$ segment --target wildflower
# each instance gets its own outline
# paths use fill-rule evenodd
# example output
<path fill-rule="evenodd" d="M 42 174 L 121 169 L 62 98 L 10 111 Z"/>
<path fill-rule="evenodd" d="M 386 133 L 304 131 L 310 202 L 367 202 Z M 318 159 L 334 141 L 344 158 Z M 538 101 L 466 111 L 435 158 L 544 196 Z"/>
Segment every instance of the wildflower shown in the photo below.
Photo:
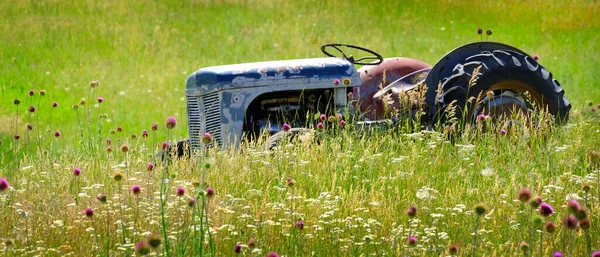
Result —
<path fill-rule="evenodd" d="M 0 139 L 0 145 L 2 145 L 2 139 Z"/>
<path fill-rule="evenodd" d="M 76 104 L 71 107 L 75 110 L 79 109 L 78 108 L 78 105 Z"/>
<path fill-rule="evenodd" d="M 405 211 L 407 212 L 405 212 L 408 217 L 412 217 L 411 218 L 416 216 L 417 214 L 417 208 L 415 206 L 411 206 Z"/>
<path fill-rule="evenodd" d="M 563 224 L 566 228 L 571 229 L 575 229 L 577 226 L 577 221 L 574 216 L 569 216 L 564 219 L 563 220 Z"/>
<path fill-rule="evenodd" d="M 54 136 L 58 138 L 58 136 L 59 138 L 61 134 L 60 131 L 56 130 L 54 133 Z"/>
<path fill-rule="evenodd" d="M 136 185 L 132 186 L 131 190 L 133 194 L 137 195 L 141 193 L 141 189 L 139 185 Z"/>
<path fill-rule="evenodd" d="M 537 54 L 533 56 L 533 59 L 537 61 L 539 58 L 539 56 Z"/>
<path fill-rule="evenodd" d="M 131 138 L 134 139 L 138 136 L 134 133 L 132 135 L 131 133 Z"/>
<path fill-rule="evenodd" d="M 587 209 L 585 207 L 581 207 L 578 211 L 574 213 L 575 216 L 577 220 L 581 220 L 586 218 L 587 216 Z"/>
<path fill-rule="evenodd" d="M 335 79 L 333 82 L 333 84 L 337 86 L 338 85 L 340 84 L 340 80 L 339 79 Z"/>
<path fill-rule="evenodd" d="M 30 90 L 28 94 L 31 96 L 33 96 L 35 94 L 34 90 Z"/>
<path fill-rule="evenodd" d="M 178 189 L 177 187 L 176 194 L 179 196 L 183 196 L 185 193 L 185 189 L 181 187 L 179 187 Z"/>
<path fill-rule="evenodd" d="M 0 191 L 3 191 L 9 187 L 9 184 L 6 178 L 0 178 Z"/>
<path fill-rule="evenodd" d="M 148 131 L 144 129 L 142 132 L 142 137 L 146 138 L 147 136 L 148 138 Z"/>
<path fill-rule="evenodd" d="M 301 230 L 303 230 L 305 224 L 304 223 L 302 220 L 298 220 L 295 224 L 295 227 Z"/>
<path fill-rule="evenodd" d="M 96 198 L 99 201 L 103 203 L 106 203 L 107 201 L 107 195 L 105 193 L 101 193 L 97 195 Z"/>
<path fill-rule="evenodd" d="M 339 125 L 341 126 L 339 127 L 345 128 L 346 123 L 345 120 L 340 120 Z"/>
<path fill-rule="evenodd" d="M 213 138 L 211 134 L 207 132 L 202 135 L 201 140 L 204 144 L 210 144 L 212 142 Z"/>
<path fill-rule="evenodd" d="M 289 132 L 291 130 L 291 126 L 289 124 L 285 123 L 284 123 L 282 127 L 282 131 L 287 132 Z"/>
<path fill-rule="evenodd" d="M 319 118 L 321 121 L 325 121 L 327 117 L 326 116 L 325 114 L 321 114 L 319 117 Z"/>
<path fill-rule="evenodd" d="M 267 257 L 279 257 L 279 255 L 275 252 L 270 252 L 270 253 L 265 256 Z"/>
<path fill-rule="evenodd" d="M 153 123 L 151 127 L 152 132 L 153 131 L 156 131 L 158 128 L 158 123 Z"/>
<path fill-rule="evenodd" d="M 499 132 L 500 135 L 506 135 L 507 133 L 508 132 L 504 129 L 500 129 Z"/>
<path fill-rule="evenodd" d="M 554 212 L 553 207 L 546 203 L 542 203 L 539 208 L 539 211 L 542 216 L 547 217 L 553 214 Z"/>
<path fill-rule="evenodd" d="M 118 172 L 115 172 L 113 175 L 113 179 L 118 182 L 122 180 L 123 178 L 123 177 L 122 173 Z"/>
<path fill-rule="evenodd" d="M 256 240 L 252 237 L 246 244 L 248 248 L 253 249 L 256 247 Z"/>
<path fill-rule="evenodd" d="M 477 30 L 477 34 L 482 35 L 483 33 L 483 29 L 482 28 L 478 28 Z"/>
<path fill-rule="evenodd" d="M 40 90 L 40 96 L 45 96 L 46 95 L 46 91 L 44 90 Z"/>
<path fill-rule="evenodd" d="M 208 188 L 206 188 L 206 195 L 208 198 L 212 198 L 214 194 L 214 189 L 210 187 Z"/>
<path fill-rule="evenodd" d="M 151 247 L 153 248 L 157 248 L 161 243 L 161 238 L 159 235 L 152 233 L 148 235 L 147 234 L 146 240 Z"/>
<path fill-rule="evenodd" d="M 97 87 L 99 84 L 100 83 L 96 80 L 94 80 L 90 82 L 90 86 L 93 88 Z"/>
<path fill-rule="evenodd" d="M 539 215 L 536 215 L 532 217 L 532 223 L 533 223 L 535 227 L 537 227 L 541 225 L 543 221 L 543 217 Z"/>
<path fill-rule="evenodd" d="M 83 106 L 84 105 L 86 104 L 86 99 L 85 98 L 81 98 L 79 104 Z"/>
<path fill-rule="evenodd" d="M 352 92 L 349 92 L 347 95 L 350 100 L 354 99 L 354 96 Z"/>
<path fill-rule="evenodd" d="M 169 144 L 166 142 L 162 142 L 162 150 L 167 150 L 165 149 L 169 148 Z"/>
<path fill-rule="evenodd" d="M 147 242 L 143 241 L 139 241 L 141 242 L 136 243 L 134 247 L 136 254 L 141 255 L 146 255 L 150 253 L 150 248 Z"/>
<path fill-rule="evenodd" d="M 241 248 L 242 248 L 241 244 L 237 243 L 236 244 L 234 248 L 234 252 L 236 253 L 240 253 L 241 252 Z"/>
<path fill-rule="evenodd" d="M 147 171 L 152 171 L 154 169 L 155 165 L 152 163 L 148 163 L 147 167 Z"/>
<path fill-rule="evenodd" d="M 520 244 L 520 250 L 525 253 L 528 252 L 529 248 L 529 246 L 526 242 L 522 241 Z"/>
<path fill-rule="evenodd" d="M 102 97 L 98 97 L 97 99 L 98 103 L 102 103 L 104 100 L 104 98 Z"/>
<path fill-rule="evenodd" d="M 567 209 L 568 209 L 570 213 L 574 214 L 578 212 L 581 207 L 577 200 L 573 199 L 567 203 Z"/>
<path fill-rule="evenodd" d="M 168 117 L 166 120 L 166 126 L 169 130 L 170 129 L 174 128 L 177 122 L 177 120 L 173 117 Z"/>
<path fill-rule="evenodd" d="M 19 140 L 20 138 L 20 134 L 17 133 L 13 136 L 15 140 Z"/>
<path fill-rule="evenodd" d="M 117 127 L 117 132 L 122 132 L 123 130 L 124 129 L 120 126 Z"/>
<path fill-rule="evenodd" d="M 85 216 L 89 217 L 90 218 L 93 216 L 94 212 L 92 208 L 87 208 L 85 211 Z"/>
<path fill-rule="evenodd" d="M 448 245 L 448 250 L 450 255 L 456 255 L 458 254 L 459 246 L 456 244 L 452 244 Z"/>
<path fill-rule="evenodd" d="M 591 221 L 588 217 L 584 218 L 580 220 L 579 221 L 579 227 L 584 230 L 588 230 L 591 226 Z"/>
<path fill-rule="evenodd" d="M 111 135 L 116 133 L 117 132 L 113 129 L 111 129 L 110 132 Z"/>
<path fill-rule="evenodd" d="M 26 126 L 28 130 L 33 130 L 33 126 L 29 123 L 27 123 Z"/>
<path fill-rule="evenodd" d="M 414 236 L 409 236 L 408 239 L 408 243 L 410 246 L 414 246 L 417 242 L 417 238 Z"/>
<path fill-rule="evenodd" d="M 349 86 L 351 82 L 352 81 L 348 78 L 344 78 L 342 81 L 345 86 Z"/>
<path fill-rule="evenodd" d="M 58 103 L 56 101 L 52 103 L 52 106 L 53 108 L 58 107 Z"/>
<path fill-rule="evenodd" d="M 292 187 L 295 185 L 295 180 L 291 178 L 287 178 L 286 181 L 286 185 L 291 188 Z"/>
<path fill-rule="evenodd" d="M 121 146 L 121 151 L 125 153 L 129 151 L 129 149 L 128 145 L 124 144 Z"/>
<path fill-rule="evenodd" d="M 485 121 L 487 116 L 484 114 L 480 114 L 477 116 L 477 120 L 481 122 L 481 121 Z"/>
<path fill-rule="evenodd" d="M 477 215 L 483 215 L 488 211 L 488 207 L 484 203 L 480 203 L 476 205 L 475 204 L 474 210 Z"/>
<path fill-rule="evenodd" d="M 563 254 L 561 252 L 557 251 L 558 252 L 554 252 L 552 256 L 553 257 L 563 257 Z"/>
<path fill-rule="evenodd" d="M 190 198 L 189 196 L 188 201 L 187 203 L 189 207 L 193 207 L 194 206 L 196 202 L 195 198 L 191 197 Z"/>
<path fill-rule="evenodd" d="M 493 30 L 489 29 L 487 30 L 486 31 L 486 35 L 488 36 L 492 35 L 492 31 Z"/>
<path fill-rule="evenodd" d="M 20 104 L 20 100 L 15 98 L 13 101 L 13 102 L 15 105 L 19 105 Z"/>
<path fill-rule="evenodd" d="M 324 127 L 323 122 L 322 124 L 321 122 L 317 124 L 317 128 L 320 130 L 323 130 Z"/>
<path fill-rule="evenodd" d="M 107 138 L 106 140 L 106 144 L 109 145 L 111 145 L 112 141 L 112 139 L 111 138 Z"/>
<path fill-rule="evenodd" d="M 107 153 L 111 153 L 112 151 L 112 145 L 109 145 L 109 147 L 108 145 L 106 149 Z"/>
<path fill-rule="evenodd" d="M 539 207 L 542 202 L 543 202 L 541 197 L 537 196 L 535 196 L 529 203 L 531 207 L 531 208 L 535 209 Z"/>
<path fill-rule="evenodd" d="M 76 168 L 78 167 L 74 168 L 73 173 L 74 176 L 79 176 L 81 172 L 80 168 Z"/>
<path fill-rule="evenodd" d="M 549 233 L 553 233 L 554 232 L 556 227 L 555 226 L 553 222 L 549 221 L 545 224 L 544 228 L 545 226 L 545 231 Z"/>
<path fill-rule="evenodd" d="M 29 110 L 30 113 L 36 112 L 34 111 L 36 110 L 34 106 L 30 106 L 28 110 Z"/>
<path fill-rule="evenodd" d="M 600 257 L 600 250 L 596 250 L 598 251 L 594 251 L 591 256 L 592 257 Z"/>

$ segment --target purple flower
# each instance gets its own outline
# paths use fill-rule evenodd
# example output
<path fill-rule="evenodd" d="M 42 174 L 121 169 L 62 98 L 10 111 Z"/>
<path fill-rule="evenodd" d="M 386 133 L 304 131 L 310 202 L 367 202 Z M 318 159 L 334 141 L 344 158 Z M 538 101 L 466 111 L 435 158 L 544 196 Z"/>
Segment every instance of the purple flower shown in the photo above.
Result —
<path fill-rule="evenodd" d="M 567 207 L 570 213 L 576 213 L 581 207 L 577 200 L 573 199 L 568 202 Z"/>
<path fill-rule="evenodd" d="M 139 255 L 146 255 L 150 253 L 150 248 L 149 244 L 145 241 L 141 241 L 137 243 L 136 243 L 134 247 L 135 252 Z"/>
<path fill-rule="evenodd" d="M 333 82 L 334 85 L 339 85 L 340 84 L 340 80 L 339 79 L 335 79 Z"/>
<path fill-rule="evenodd" d="M 234 248 L 234 252 L 236 253 L 240 253 L 241 252 L 241 248 L 242 248 L 241 244 L 237 243 L 236 244 Z"/>
<path fill-rule="evenodd" d="M 554 212 L 552 206 L 546 203 L 542 203 L 539 208 L 540 214 L 545 217 L 547 217 L 553 214 Z"/>
<path fill-rule="evenodd" d="M 152 163 L 148 163 L 147 167 L 147 171 L 152 171 L 154 169 L 155 165 Z"/>
<path fill-rule="evenodd" d="M 265 256 L 267 257 L 279 257 L 279 255 L 275 252 L 270 252 L 270 253 Z"/>
<path fill-rule="evenodd" d="M 138 195 L 141 191 L 141 189 L 139 185 L 136 185 L 132 186 L 131 190 L 133 194 Z"/>
<path fill-rule="evenodd" d="M 409 236 L 408 239 L 408 243 L 410 246 L 414 246 L 417 242 L 417 238 L 414 236 Z"/>
<path fill-rule="evenodd" d="M 600 250 L 597 250 L 593 252 L 591 256 L 592 257 L 600 257 Z"/>
<path fill-rule="evenodd" d="M 189 197 L 188 200 L 188 205 L 189 207 L 193 207 L 194 206 L 196 202 L 195 198 L 191 197 Z"/>
<path fill-rule="evenodd" d="M 76 168 L 78 167 L 74 168 L 73 173 L 74 176 L 79 176 L 81 172 L 80 168 Z"/>
<path fill-rule="evenodd" d="M 551 233 L 553 233 L 555 231 L 555 227 L 556 228 L 554 223 L 550 221 L 549 221 L 545 224 L 544 228 L 545 227 L 546 232 Z"/>
<path fill-rule="evenodd" d="M 15 141 L 16 140 L 19 140 L 20 138 L 20 134 L 16 133 L 14 136 Z"/>
<path fill-rule="evenodd" d="M 499 132 L 500 135 L 506 135 L 507 133 L 508 132 L 504 129 L 500 129 Z"/>
<path fill-rule="evenodd" d="M 56 101 L 52 103 L 52 106 L 53 108 L 58 107 L 58 103 Z"/>
<path fill-rule="evenodd" d="M 91 217 L 93 216 L 94 212 L 92 208 L 87 208 L 85 211 L 85 216 L 92 218 Z"/>
<path fill-rule="evenodd" d="M 175 127 L 177 123 L 177 120 L 173 117 L 172 116 L 167 118 L 165 124 L 166 122 L 166 127 L 169 129 L 171 129 Z"/>
<path fill-rule="evenodd" d="M 212 142 L 213 138 L 211 134 L 207 132 L 202 135 L 201 140 L 204 144 L 210 144 Z"/>
<path fill-rule="evenodd" d="M 2 145 L 2 139 L 0 139 L 0 145 Z"/>
<path fill-rule="evenodd" d="M 351 92 L 348 93 L 348 98 L 352 100 L 354 97 L 353 93 Z"/>
<path fill-rule="evenodd" d="M 151 129 L 153 131 L 159 130 L 158 129 L 158 122 L 157 124 L 156 122 L 152 124 Z"/>
<path fill-rule="evenodd" d="M 148 138 L 148 131 L 144 129 L 142 132 L 142 137 L 146 138 L 147 136 Z"/>
<path fill-rule="evenodd" d="M 123 130 L 124 129 L 120 126 L 117 127 L 117 132 L 122 132 Z"/>
<path fill-rule="evenodd" d="M 169 146 L 170 145 L 166 142 L 163 142 L 161 148 L 162 146 L 162 150 L 166 150 Z"/>
<path fill-rule="evenodd" d="M 411 218 L 416 216 L 417 214 L 417 208 L 415 206 L 411 206 L 405 211 L 407 212 L 405 212 L 407 216 L 411 217 Z"/>
<path fill-rule="evenodd" d="M 31 96 L 33 96 L 35 94 L 34 90 L 30 90 L 28 94 Z"/>
<path fill-rule="evenodd" d="M 483 29 L 481 28 L 479 28 L 476 30 L 477 34 L 482 35 L 483 33 Z"/>
<path fill-rule="evenodd" d="M 552 255 L 552 257 L 563 257 L 562 253 L 558 251 L 556 253 L 555 251 Z"/>
<path fill-rule="evenodd" d="M 571 229 L 575 229 L 577 226 L 577 222 L 576 218 L 572 216 L 568 216 L 563 220 L 563 224 L 566 228 Z"/>
<path fill-rule="evenodd" d="M 484 114 L 480 114 L 477 116 L 477 120 L 480 121 L 485 121 L 487 116 Z"/>
<path fill-rule="evenodd" d="M 298 220 L 295 224 L 295 225 L 298 229 L 303 230 L 305 224 L 304 223 L 302 220 Z"/>
<path fill-rule="evenodd" d="M 323 122 L 322 124 L 321 122 L 317 124 L 317 128 L 320 130 L 323 130 L 324 127 Z"/>
<path fill-rule="evenodd" d="M 98 103 L 102 103 L 104 100 L 104 98 L 102 97 L 98 97 L 97 101 L 98 99 Z"/>
<path fill-rule="evenodd" d="M 319 118 L 321 121 L 325 121 L 327 117 L 326 116 L 325 114 L 321 114 L 319 117 Z"/>
<path fill-rule="evenodd" d="M 342 119 L 342 121 L 341 119 L 339 123 L 340 127 L 345 128 L 346 124 L 345 120 Z"/>
<path fill-rule="evenodd" d="M 537 61 L 539 58 L 539 56 L 537 54 L 533 56 L 533 59 Z"/>
<path fill-rule="evenodd" d="M 289 132 L 291 130 L 291 126 L 289 124 L 285 123 L 284 123 L 282 127 L 282 130 L 285 132 Z"/>
<path fill-rule="evenodd" d="M 176 193 L 178 196 L 183 196 L 185 193 L 185 189 L 181 187 L 179 188 L 177 188 Z"/>
<path fill-rule="evenodd" d="M 206 196 L 210 198 L 213 197 L 214 193 L 214 189 L 210 187 L 208 188 L 206 188 Z"/>
<path fill-rule="evenodd" d="M 35 110 L 36 110 L 34 106 L 30 106 L 28 110 L 30 110 L 28 111 L 32 113 L 35 112 Z"/>
<path fill-rule="evenodd" d="M 28 130 L 33 130 L 33 126 L 29 123 L 27 123 L 26 126 Z"/>
<path fill-rule="evenodd" d="M 9 187 L 9 184 L 7 180 L 5 179 L 7 178 L 0 178 L 0 191 L 3 191 Z"/>
<path fill-rule="evenodd" d="M 61 134 L 60 131 L 56 130 L 54 133 L 55 137 L 58 137 L 56 138 L 60 137 Z"/>

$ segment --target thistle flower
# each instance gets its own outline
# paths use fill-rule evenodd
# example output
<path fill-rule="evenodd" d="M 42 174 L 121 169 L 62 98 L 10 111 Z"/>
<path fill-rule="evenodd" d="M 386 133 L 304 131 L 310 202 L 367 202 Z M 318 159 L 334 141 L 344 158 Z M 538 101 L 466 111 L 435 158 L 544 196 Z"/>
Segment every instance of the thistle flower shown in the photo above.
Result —
<path fill-rule="evenodd" d="M 78 108 L 78 105 L 76 104 L 75 104 L 71 107 L 75 110 L 79 109 Z"/>
<path fill-rule="evenodd" d="M 591 188 L 591 185 L 589 183 L 585 182 L 584 184 L 583 182 L 582 189 L 583 191 L 587 193 L 590 192 Z"/>
<path fill-rule="evenodd" d="M 525 253 L 529 251 L 529 246 L 526 242 L 522 241 L 520 244 L 520 250 Z"/>
<path fill-rule="evenodd" d="M 30 90 L 28 94 L 30 95 L 28 96 L 32 96 L 36 93 L 35 92 L 34 90 Z"/>
<path fill-rule="evenodd" d="M 340 80 L 338 79 L 334 79 L 333 84 L 337 86 L 338 85 L 340 84 Z"/>
<path fill-rule="evenodd" d="M 146 138 L 147 136 L 148 138 L 148 131 L 144 129 L 142 132 L 142 137 Z"/>
<path fill-rule="evenodd" d="M 456 244 L 451 244 L 447 246 L 449 247 L 448 248 L 449 254 L 453 256 L 458 254 L 459 246 Z"/>
<path fill-rule="evenodd" d="M 543 202 L 542 198 L 540 196 L 535 196 L 531 201 L 530 199 L 529 203 L 531 207 L 531 208 L 535 209 L 539 207 Z"/>
<path fill-rule="evenodd" d="M 557 251 L 558 252 L 554 252 L 552 256 L 553 257 L 563 257 L 563 254 L 561 252 Z"/>
<path fill-rule="evenodd" d="M 19 140 L 20 138 L 20 134 L 17 133 L 13 136 L 15 140 Z"/>
<path fill-rule="evenodd" d="M 266 257 L 279 257 L 279 255 L 275 252 L 271 252 L 267 254 Z"/>
<path fill-rule="evenodd" d="M 325 121 L 327 117 L 326 116 L 325 114 L 321 114 L 319 117 L 319 118 L 321 121 Z"/>
<path fill-rule="evenodd" d="M 124 129 L 120 126 L 117 127 L 117 132 L 122 132 L 123 130 Z"/>
<path fill-rule="evenodd" d="M 474 210 L 477 215 L 485 215 L 483 214 L 487 213 L 488 209 L 487 205 L 484 203 L 479 203 L 474 206 Z"/>
<path fill-rule="evenodd" d="M 542 203 L 539 208 L 539 211 L 542 216 L 547 217 L 548 217 L 554 213 L 553 207 L 546 203 Z"/>
<path fill-rule="evenodd" d="M 487 30 L 486 31 L 486 35 L 488 36 L 492 35 L 492 31 L 493 30 L 489 29 Z"/>
<path fill-rule="evenodd" d="M 576 212 L 574 214 L 577 220 L 581 220 L 587 218 L 588 214 L 587 216 L 587 208 L 583 207 L 579 207 L 581 208 Z"/>
<path fill-rule="evenodd" d="M 550 221 L 548 221 L 545 225 L 544 227 L 546 232 L 550 233 L 554 233 L 556 227 L 554 223 Z"/>
<path fill-rule="evenodd" d="M 30 113 L 34 113 L 36 109 L 35 108 L 34 106 L 30 106 L 28 110 Z"/>
<path fill-rule="evenodd" d="M 98 103 L 102 103 L 104 100 L 104 98 L 102 97 L 98 97 L 97 99 Z"/>
<path fill-rule="evenodd" d="M 409 217 L 414 218 L 412 217 L 416 217 L 417 213 L 417 208 L 414 206 L 410 206 L 405 212 L 405 214 Z"/>
<path fill-rule="evenodd" d="M 289 132 L 291 130 L 291 126 L 289 124 L 285 123 L 284 123 L 282 127 L 282 131 L 287 132 Z"/>
<path fill-rule="evenodd" d="M 354 96 L 352 92 L 349 92 L 347 95 L 350 100 L 354 99 Z"/>
<path fill-rule="evenodd" d="M 2 139 L 0 139 L 0 145 L 2 145 Z"/>
<path fill-rule="evenodd" d="M 169 148 L 169 144 L 166 142 L 162 142 L 162 147 L 161 145 L 162 149 L 163 150 L 167 150 L 165 149 Z"/>
<path fill-rule="evenodd" d="M 107 195 L 105 193 L 101 193 L 97 195 L 96 198 L 99 201 L 103 203 L 106 203 L 107 201 Z"/>
<path fill-rule="evenodd" d="M 567 204 L 567 208 L 570 213 L 574 214 L 578 212 L 581 207 L 578 201 L 574 199 L 571 199 Z"/>
<path fill-rule="evenodd" d="M 147 171 L 152 171 L 154 169 L 155 165 L 152 163 L 148 163 L 147 167 Z"/>
<path fill-rule="evenodd" d="M 252 237 L 246 244 L 248 248 L 253 249 L 256 247 L 256 240 Z"/>
<path fill-rule="evenodd" d="M 574 216 L 569 216 L 564 219 L 563 220 L 563 225 L 568 229 L 575 229 L 577 226 L 577 221 Z"/>
<path fill-rule="evenodd" d="M 600 250 L 597 250 L 593 252 L 591 256 L 592 257 L 600 257 Z"/>
<path fill-rule="evenodd" d="M 76 168 L 78 167 L 74 168 L 73 173 L 74 176 L 79 176 L 81 172 L 80 168 Z"/>
<path fill-rule="evenodd" d="M 13 102 L 15 105 L 19 105 L 20 104 L 20 100 L 16 98 L 13 100 Z"/>
<path fill-rule="evenodd" d="M 121 173 L 117 171 L 117 173 L 116 171 L 113 175 L 113 179 L 118 182 L 122 180 L 123 178 L 123 177 L 122 173 Z"/>
<path fill-rule="evenodd" d="M 113 129 L 111 129 L 109 133 L 112 135 L 116 133 L 117 132 Z"/>
<path fill-rule="evenodd" d="M 210 144 L 213 140 L 213 138 L 211 134 L 207 132 L 202 135 L 201 140 L 204 144 Z"/>
<path fill-rule="evenodd" d="M 206 188 L 205 193 L 206 191 L 206 195 L 208 198 L 212 198 L 214 195 L 214 189 L 210 187 L 208 188 Z"/>
<path fill-rule="evenodd" d="M 351 82 L 352 81 L 348 78 L 344 78 L 342 81 L 342 82 L 345 86 L 349 86 Z"/>
<path fill-rule="evenodd" d="M 124 144 L 121 146 L 121 151 L 125 153 L 129 151 L 129 149 L 128 145 Z"/>
<path fill-rule="evenodd" d="M 340 120 L 339 125 L 341 126 L 339 127 L 345 128 L 346 124 L 345 120 Z"/>
<path fill-rule="evenodd" d="M 133 139 L 137 138 L 137 136 L 134 132 L 132 135 L 131 133 L 131 138 Z"/>
<path fill-rule="evenodd" d="M 240 253 L 241 251 L 242 245 L 238 243 L 237 242 L 234 248 L 234 252 L 236 253 Z"/>
<path fill-rule="evenodd" d="M 171 129 L 175 127 L 177 123 L 177 120 L 173 117 L 168 117 L 166 120 L 166 127 L 169 129 Z"/>
<path fill-rule="evenodd" d="M 84 215 L 90 218 L 93 217 L 94 213 L 94 212 L 92 208 L 87 208 L 84 213 L 86 214 Z"/>
<path fill-rule="evenodd" d="M 40 90 L 40 96 L 45 96 L 46 95 L 46 91 L 44 90 Z"/>
<path fill-rule="evenodd" d="M 323 123 L 319 122 L 317 125 L 317 127 L 319 130 L 323 130 L 324 126 Z"/>
<path fill-rule="evenodd" d="M 92 88 L 94 88 L 98 86 L 99 84 L 100 83 L 96 80 L 94 80 L 89 83 Z"/>
<path fill-rule="evenodd" d="M 52 106 L 53 108 L 58 107 L 58 103 L 56 101 L 52 103 Z"/>
<path fill-rule="evenodd" d="M 111 153 L 113 149 L 112 146 L 113 145 L 110 145 L 106 147 L 106 151 L 107 153 Z"/>
<path fill-rule="evenodd" d="M 132 186 L 131 190 L 133 194 L 137 195 L 141 193 L 141 189 L 139 185 L 136 185 Z"/>
<path fill-rule="evenodd" d="M 414 246 L 417 242 L 417 238 L 414 236 L 409 236 L 408 239 L 408 243 L 410 246 Z"/>
<path fill-rule="evenodd" d="M 181 187 L 179 187 L 178 189 L 177 187 L 176 194 L 179 196 L 183 196 L 185 193 L 185 189 Z"/>
<path fill-rule="evenodd" d="M 580 220 L 579 221 L 579 227 L 584 230 L 588 230 L 591 226 L 591 221 L 588 217 L 584 218 Z"/>
<path fill-rule="evenodd" d="M 29 123 L 28 124 L 27 122 L 26 127 L 28 130 L 33 130 L 33 126 Z"/>
<path fill-rule="evenodd" d="M 479 28 L 476 30 L 477 34 L 482 35 L 483 33 L 483 29 L 481 28 Z"/>
<path fill-rule="evenodd" d="M 195 198 L 191 197 L 190 198 L 189 196 L 188 201 L 187 203 L 189 207 L 193 207 L 194 206 L 196 202 Z"/>
<path fill-rule="evenodd" d="M 486 120 L 486 117 L 488 117 L 484 114 L 480 114 L 477 116 L 477 120 L 481 122 Z"/>
<path fill-rule="evenodd" d="M 305 229 L 304 228 L 304 224 L 305 225 L 303 221 L 302 220 L 298 220 L 295 224 L 295 227 L 301 230 Z"/>
<path fill-rule="evenodd" d="M 137 243 L 136 243 L 134 247 L 136 254 L 141 255 L 146 255 L 150 253 L 150 249 L 149 244 L 145 241 L 141 241 Z"/>
<path fill-rule="evenodd" d="M 500 135 L 506 135 L 507 133 L 508 132 L 504 129 L 500 129 L 499 132 Z"/>
<path fill-rule="evenodd" d="M 9 184 L 6 178 L 0 178 L 0 192 L 6 190 L 8 187 L 9 189 Z"/>
<path fill-rule="evenodd" d="M 13 239 L 5 239 L 4 244 L 7 249 L 13 246 L 14 244 L 14 243 Z"/>
<path fill-rule="evenodd" d="M 148 235 L 147 234 L 146 240 L 148 243 L 152 248 L 156 248 L 160 246 L 161 242 L 161 238 L 159 235 L 152 233 Z"/>
<path fill-rule="evenodd" d="M 86 104 L 86 99 L 85 98 L 81 98 L 79 104 L 83 106 L 84 105 Z"/>
<path fill-rule="evenodd" d="M 54 136 L 58 138 L 59 137 L 61 136 L 60 130 L 59 132 L 57 129 L 54 133 Z"/>
<path fill-rule="evenodd" d="M 151 130 L 154 131 L 158 130 L 158 123 L 153 123 L 151 127 Z"/>
<path fill-rule="evenodd" d="M 539 61 L 539 56 L 537 54 L 533 56 L 533 59 L 537 61 L 538 59 Z"/>
<path fill-rule="evenodd" d="M 295 180 L 291 178 L 287 178 L 286 181 L 286 185 L 291 188 L 292 187 L 295 185 Z"/>
<path fill-rule="evenodd" d="M 111 138 L 107 138 L 106 140 L 106 144 L 109 145 L 111 145 L 112 141 L 112 139 Z"/>
<path fill-rule="evenodd" d="M 535 227 L 537 227 L 541 225 L 542 224 L 544 220 L 542 216 L 538 215 L 534 215 L 532 218 L 532 222 Z"/>

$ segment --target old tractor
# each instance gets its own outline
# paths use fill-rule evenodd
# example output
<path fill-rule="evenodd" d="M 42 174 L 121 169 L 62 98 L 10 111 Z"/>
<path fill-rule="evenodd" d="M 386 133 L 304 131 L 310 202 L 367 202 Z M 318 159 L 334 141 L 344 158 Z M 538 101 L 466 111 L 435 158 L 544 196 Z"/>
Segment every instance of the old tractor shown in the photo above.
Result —
<path fill-rule="evenodd" d="M 206 147 L 199 138 L 205 133 L 210 133 L 214 140 L 209 144 L 223 148 L 234 147 L 245 139 L 252 139 L 265 134 L 272 135 L 280 131 L 284 122 L 294 127 L 314 128 L 316 115 L 323 114 L 331 115 L 350 114 L 358 125 L 393 123 L 399 116 L 416 119 L 425 126 L 434 128 L 451 123 L 472 123 L 482 114 L 494 117 L 506 117 L 519 113 L 547 112 L 559 123 L 567 121 L 571 106 L 560 83 L 552 77 L 552 73 L 538 63 L 537 59 L 512 46 L 500 43 L 483 41 L 467 44 L 450 51 L 433 66 L 418 60 L 400 57 L 386 58 L 371 50 L 358 46 L 343 44 L 326 44 L 320 48 L 327 58 L 318 58 L 248 63 L 203 68 L 190 75 L 187 80 L 186 89 L 189 132 L 189 142 L 192 150 Z"/>

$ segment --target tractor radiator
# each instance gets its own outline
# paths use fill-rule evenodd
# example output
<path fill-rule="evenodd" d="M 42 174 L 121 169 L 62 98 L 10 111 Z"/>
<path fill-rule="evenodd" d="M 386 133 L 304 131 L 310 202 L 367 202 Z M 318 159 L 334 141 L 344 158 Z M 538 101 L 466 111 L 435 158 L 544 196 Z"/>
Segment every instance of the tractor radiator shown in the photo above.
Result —
<path fill-rule="evenodd" d="M 199 97 L 193 96 L 187 96 L 188 108 L 189 138 L 192 149 L 200 149 L 201 145 L 201 137 L 203 133 L 207 132 L 211 134 L 213 138 L 213 144 L 220 145 L 222 140 L 221 130 L 220 103 L 220 93 L 216 92 Z"/>

